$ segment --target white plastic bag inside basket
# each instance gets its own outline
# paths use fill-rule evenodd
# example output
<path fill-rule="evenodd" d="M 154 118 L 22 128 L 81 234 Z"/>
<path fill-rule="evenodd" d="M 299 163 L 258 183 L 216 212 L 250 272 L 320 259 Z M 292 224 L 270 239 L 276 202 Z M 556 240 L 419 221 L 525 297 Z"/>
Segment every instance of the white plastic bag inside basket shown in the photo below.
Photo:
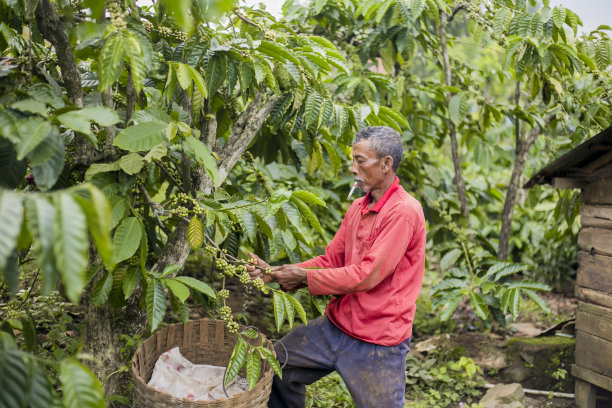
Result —
<path fill-rule="evenodd" d="M 156 363 L 148 385 L 158 391 L 170 394 L 174 397 L 190 399 L 196 401 L 202 400 L 206 401 L 227 398 L 222 385 L 225 367 L 196 364 L 192 363 L 181 354 L 177 346 L 170 350 L 161 354 Z M 246 379 L 238 376 L 226 387 L 227 394 L 231 396 L 247 390 L 248 386 Z"/>

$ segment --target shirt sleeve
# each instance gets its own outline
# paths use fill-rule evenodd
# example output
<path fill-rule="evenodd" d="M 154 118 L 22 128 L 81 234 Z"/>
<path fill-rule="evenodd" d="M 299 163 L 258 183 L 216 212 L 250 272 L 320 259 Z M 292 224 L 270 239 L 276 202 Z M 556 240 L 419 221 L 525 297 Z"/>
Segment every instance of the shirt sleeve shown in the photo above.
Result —
<path fill-rule="evenodd" d="M 311 268 L 315 267 L 322 268 L 336 268 L 344 265 L 347 223 L 348 223 L 358 203 L 354 202 L 353 203 L 346 214 L 339 229 L 333 238 L 326 247 L 325 254 L 295 265 L 298 267 L 305 268 Z"/>
<path fill-rule="evenodd" d="M 361 263 L 340 267 L 328 267 L 324 269 L 309 270 L 307 274 L 308 285 L 310 293 L 314 295 L 338 295 L 371 290 L 393 272 L 406 252 L 414 233 L 414 228 L 405 214 L 395 212 L 395 215 L 389 214 L 381 227 L 379 234 L 375 237 L 374 241 L 363 257 Z"/>

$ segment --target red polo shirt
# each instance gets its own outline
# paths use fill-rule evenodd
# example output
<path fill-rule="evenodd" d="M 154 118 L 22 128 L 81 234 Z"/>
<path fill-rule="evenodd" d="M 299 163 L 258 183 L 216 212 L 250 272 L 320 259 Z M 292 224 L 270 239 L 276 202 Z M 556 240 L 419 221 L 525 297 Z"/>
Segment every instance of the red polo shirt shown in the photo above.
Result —
<path fill-rule="evenodd" d="M 424 270 L 426 235 L 424 215 L 420 203 L 400 186 L 398 177 L 377 203 L 368 209 L 371 198 L 370 193 L 354 201 L 347 212 L 340 228 L 326 249 L 325 254 L 297 265 L 304 268 L 318 267 L 323 269 L 307 270 L 308 290 L 314 295 L 334 295 L 326 309 L 326 314 L 332 323 L 349 336 L 372 343 L 388 346 L 397 345 L 411 336 L 416 307 L 416 300 L 421 289 Z"/>

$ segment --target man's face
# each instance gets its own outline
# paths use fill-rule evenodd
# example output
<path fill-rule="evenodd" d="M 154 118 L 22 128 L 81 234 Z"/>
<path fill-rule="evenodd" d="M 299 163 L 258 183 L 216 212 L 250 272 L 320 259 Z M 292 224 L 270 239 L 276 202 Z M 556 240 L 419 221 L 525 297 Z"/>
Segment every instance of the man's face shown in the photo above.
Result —
<path fill-rule="evenodd" d="M 385 177 L 383 160 L 379 159 L 370 145 L 370 141 L 366 139 L 358 142 L 353 145 L 353 160 L 351 170 L 358 187 L 365 192 L 375 190 L 383 187 Z"/>

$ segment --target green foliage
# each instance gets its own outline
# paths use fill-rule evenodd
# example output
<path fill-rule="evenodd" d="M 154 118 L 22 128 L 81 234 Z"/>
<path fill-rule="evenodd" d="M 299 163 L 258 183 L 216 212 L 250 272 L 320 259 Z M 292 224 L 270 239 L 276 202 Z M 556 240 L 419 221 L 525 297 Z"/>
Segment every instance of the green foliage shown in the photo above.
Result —
<path fill-rule="evenodd" d="M 62 402 L 63 406 L 71 408 L 84 407 L 98 408 L 107 406 L 104 402 L 104 394 L 101 384 L 92 372 L 87 368 L 82 365 L 75 359 L 69 359 L 62 362 L 59 369 L 59 376 L 62 388 L 63 396 Z"/>
<path fill-rule="evenodd" d="M 0 382 L 3 390 L 0 400 L 2 406 L 14 406 L 45 407 L 59 405 L 66 407 L 105 407 L 102 385 L 91 371 L 74 358 L 61 361 L 55 368 L 59 374 L 61 397 L 53 390 L 45 369 L 40 364 L 40 360 L 35 359 L 30 355 L 19 350 L 16 346 L 11 336 L 2 330 L 0 334 L 0 370 L 2 374 Z"/>
<path fill-rule="evenodd" d="M 245 280 L 242 268 L 249 250 L 274 263 L 295 263 L 321 252 L 335 231 L 349 203 L 343 201 L 351 181 L 346 164 L 354 131 L 368 125 L 387 125 L 400 131 L 409 151 L 398 172 L 405 186 L 423 203 L 428 217 L 429 265 L 449 272 L 435 290 L 433 306 L 440 306 L 445 320 L 465 297 L 482 320 L 517 315 L 526 296 L 546 311 L 546 304 L 535 292 L 546 288 L 541 281 L 560 288 L 570 275 L 576 235 L 576 195 L 555 196 L 532 189 L 515 211 L 522 221 L 511 226 L 510 261 L 496 259 L 498 221 L 514 155 L 515 130 L 511 124 L 519 121 L 525 134 L 537 125 L 548 128 L 535 144 L 528 162 L 530 172 L 609 124 L 609 88 L 610 40 L 607 27 L 576 37 L 580 17 L 564 7 L 524 7 L 524 2 L 468 4 L 447 26 L 452 87 L 441 81 L 439 25 L 458 3 L 438 0 L 382 1 L 314 1 L 304 5 L 287 2 L 283 21 L 257 9 L 219 1 L 164 1 L 140 8 L 132 1 L 105 4 L 88 0 L 69 3 L 53 2 L 67 31 L 80 80 L 59 68 L 55 47 L 50 47 L 32 15 L 21 2 L 7 2 L 0 9 L 0 88 L 0 274 L 14 296 L 31 257 L 39 271 L 45 295 L 61 286 L 66 297 L 74 303 L 135 307 L 130 298 L 139 294 L 151 331 L 165 323 L 169 304 L 184 322 L 189 318 L 188 299 L 219 304 L 211 313 L 224 316 L 232 329 L 236 323 L 226 305 L 225 279 L 237 278 L 264 294 L 272 290 L 276 330 L 308 316 L 295 296 Z M 74 338 L 67 346 L 53 349 L 67 361 L 62 374 L 73 403 L 96 404 L 98 385 L 70 358 L 79 346 Z M 459 213 L 453 173 L 443 145 L 452 123 L 456 129 L 471 212 L 469 221 Z M 223 281 L 221 291 L 182 270 L 187 253 L 173 250 L 180 247 L 206 259 Z M 251 348 L 241 365 L 250 372 L 249 385 L 254 384 L 257 363 Z M 308 297 L 314 312 L 323 314 L 325 298 Z M 263 347 L 256 352 L 280 372 L 272 353 Z M 517 87 L 530 104 L 508 102 Z M 56 337 L 71 322 L 60 320 L 51 332 Z M 576 39 L 568 38 L 565 29 L 573 30 Z M 24 316 L 14 324 L 28 325 Z M 461 237 L 451 226 L 460 225 Z"/>
<path fill-rule="evenodd" d="M 306 387 L 306 407 L 311 408 L 317 407 L 334 408 L 353 408 L 355 405 L 343 380 L 336 372 L 335 372 Z"/>
<path fill-rule="evenodd" d="M 227 385 L 237 376 L 241 368 L 246 367 L 246 377 L 250 391 L 255 386 L 259 378 L 261 369 L 261 360 L 267 361 L 278 376 L 282 379 L 282 372 L 278 362 L 270 350 L 263 343 L 263 337 L 261 337 L 262 341 L 260 345 L 256 346 L 246 339 L 257 339 L 260 335 L 251 329 L 246 329 L 238 334 L 237 341 L 227 366 L 227 370 L 225 375 L 224 384 Z"/>
<path fill-rule="evenodd" d="M 479 388 L 485 383 L 481 375 L 482 371 L 469 357 L 461 356 L 456 360 L 450 356 L 436 355 L 420 360 L 409 353 L 407 360 L 407 369 L 406 374 L 408 402 L 406 406 L 412 407 L 429 406 L 438 406 L 443 407 L 455 404 L 462 399 L 470 403 L 478 399 L 482 392 Z"/>
<path fill-rule="evenodd" d="M 0 383 L 3 391 L 0 397 L 0 404 L 7 407 L 12 406 L 47 407 L 52 404 L 53 396 L 51 392 L 51 387 L 46 375 L 45 370 L 26 354 L 22 352 L 11 343 L 12 339 L 4 332 L 0 332 L 1 339 L 0 340 Z"/>

